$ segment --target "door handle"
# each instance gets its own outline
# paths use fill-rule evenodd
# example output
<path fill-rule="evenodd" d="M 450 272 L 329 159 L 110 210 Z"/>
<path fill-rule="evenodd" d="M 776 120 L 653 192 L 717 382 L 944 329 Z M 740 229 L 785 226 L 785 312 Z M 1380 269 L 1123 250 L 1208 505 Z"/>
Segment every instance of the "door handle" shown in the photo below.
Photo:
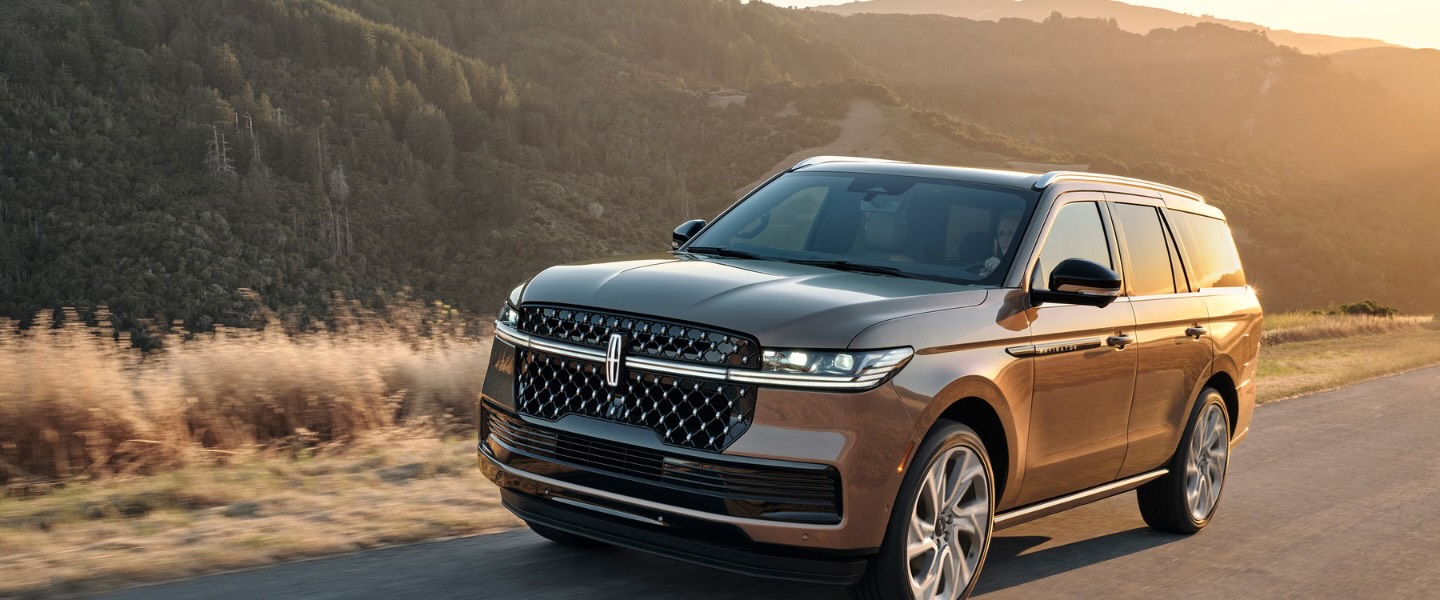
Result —
<path fill-rule="evenodd" d="M 1134 343 L 1134 338 L 1127 334 L 1120 334 L 1109 336 L 1106 341 L 1107 345 L 1114 347 L 1118 350 L 1123 350 L 1128 345 Z"/>
<path fill-rule="evenodd" d="M 1185 335 L 1196 340 L 1198 340 L 1207 333 L 1205 328 L 1197 326 L 1189 327 L 1185 330 Z"/>

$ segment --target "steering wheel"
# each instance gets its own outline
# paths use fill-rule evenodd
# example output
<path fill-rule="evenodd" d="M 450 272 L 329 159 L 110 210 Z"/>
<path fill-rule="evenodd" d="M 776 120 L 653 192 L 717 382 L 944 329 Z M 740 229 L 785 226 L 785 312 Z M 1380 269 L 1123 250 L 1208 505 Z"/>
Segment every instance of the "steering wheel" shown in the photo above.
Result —
<path fill-rule="evenodd" d="M 977 274 L 984 270 L 986 263 L 989 259 L 988 257 L 987 259 L 974 262 L 960 266 L 959 269 L 965 271 Z"/>
<path fill-rule="evenodd" d="M 768 228 L 770 221 L 770 212 L 765 212 L 760 217 L 757 224 L 753 228 L 747 227 L 735 234 L 735 237 L 746 239 L 752 239 Z"/>

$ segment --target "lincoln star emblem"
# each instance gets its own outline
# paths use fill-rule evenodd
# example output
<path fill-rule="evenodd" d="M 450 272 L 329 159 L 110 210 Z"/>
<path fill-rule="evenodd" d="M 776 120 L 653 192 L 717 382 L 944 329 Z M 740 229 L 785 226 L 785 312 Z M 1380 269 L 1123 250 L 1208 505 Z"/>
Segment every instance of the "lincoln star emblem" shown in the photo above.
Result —
<path fill-rule="evenodd" d="M 624 354 L 626 343 L 624 334 L 613 333 L 609 338 L 605 361 L 605 376 L 606 384 L 610 387 L 616 387 L 620 384 L 624 360 Z"/>

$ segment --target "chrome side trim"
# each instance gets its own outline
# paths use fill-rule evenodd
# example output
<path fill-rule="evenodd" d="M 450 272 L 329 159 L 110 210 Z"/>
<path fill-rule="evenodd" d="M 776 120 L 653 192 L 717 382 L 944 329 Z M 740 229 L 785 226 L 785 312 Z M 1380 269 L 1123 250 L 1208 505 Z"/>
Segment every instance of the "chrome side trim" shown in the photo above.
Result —
<path fill-rule="evenodd" d="M 771 372 L 700 365 L 636 355 L 626 355 L 623 360 L 628 366 L 644 371 L 695 378 L 775 386 L 846 390 L 860 390 L 874 387 L 914 354 L 909 349 L 903 354 L 898 351 L 868 366 L 852 377 Z M 569 358 L 592 361 L 603 364 L 607 362 L 607 352 L 603 350 L 529 336 L 506 324 L 495 322 L 496 337 L 517 347 L 525 347 Z"/>
<path fill-rule="evenodd" d="M 1102 340 L 1098 338 L 1087 338 L 1085 339 L 1061 341 L 1043 344 L 1036 344 L 1008 347 L 1005 352 L 1015 357 L 1025 357 L 1056 354 L 1099 348 L 1102 344 Z"/>
<path fill-rule="evenodd" d="M 787 528 L 802 532 L 820 530 L 840 530 L 844 525 L 844 521 L 839 524 L 819 524 L 766 520 L 717 514 L 655 502 L 570 483 L 520 470 L 498 462 L 482 447 L 480 454 L 491 466 L 510 476 L 542 484 L 546 486 L 651 510 L 660 511 L 708 521 L 738 525 Z"/>
<path fill-rule="evenodd" d="M 1200 202 L 1205 203 L 1204 198 L 1198 193 L 1171 186 L 1150 181 L 1126 177 L 1096 173 L 1065 171 L 1052 171 L 1043 175 L 1033 186 L 1035 190 L 1042 190 L 1055 183 L 1066 181 L 1082 181 L 1100 183 L 1111 183 L 1144 188 L 1149 190 L 1174 194 Z"/>
<path fill-rule="evenodd" d="M 1168 469 L 1161 469 L 1141 474 L 1058 498 L 998 514 L 993 521 L 996 529 L 1013 526 L 1134 489 L 1153 480 L 1168 474 Z"/>

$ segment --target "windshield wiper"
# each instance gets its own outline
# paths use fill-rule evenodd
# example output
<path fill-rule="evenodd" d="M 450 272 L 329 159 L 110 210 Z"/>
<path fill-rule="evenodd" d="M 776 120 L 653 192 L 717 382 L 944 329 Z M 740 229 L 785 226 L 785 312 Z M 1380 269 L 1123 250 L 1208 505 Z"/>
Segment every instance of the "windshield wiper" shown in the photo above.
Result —
<path fill-rule="evenodd" d="M 693 254 L 707 254 L 724 257 L 761 260 L 773 261 L 777 259 L 745 251 L 721 247 L 693 247 L 685 249 L 685 252 Z"/>
<path fill-rule="evenodd" d="M 840 270 L 888 275 L 916 279 L 931 279 L 931 278 L 905 271 L 898 268 L 854 262 L 843 260 L 829 260 L 811 259 L 809 260 L 797 260 L 789 261 L 798 264 L 825 267 Z"/>

